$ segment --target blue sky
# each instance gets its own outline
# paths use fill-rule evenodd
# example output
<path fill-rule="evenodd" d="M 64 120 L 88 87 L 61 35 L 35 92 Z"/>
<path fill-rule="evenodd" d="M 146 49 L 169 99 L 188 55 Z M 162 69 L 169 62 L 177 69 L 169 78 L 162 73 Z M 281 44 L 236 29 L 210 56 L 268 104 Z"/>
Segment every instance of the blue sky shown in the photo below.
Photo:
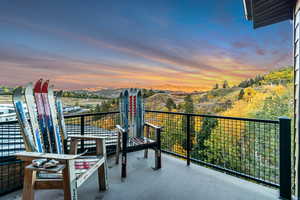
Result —
<path fill-rule="evenodd" d="M 287 65 L 292 65 L 292 23 L 288 21 L 253 31 L 252 24 L 244 18 L 242 0 L 210 1 L 181 1 L 171 0 L 137 1 L 91 0 L 87 1 L 67 0 L 38 1 L 34 0 L 21 1 L 13 0 L 3 0 L 0 4 L 0 84 L 13 86 L 22 84 L 42 78 L 50 79 L 58 88 L 67 89 L 136 87 L 159 88 L 190 91 L 195 90 L 207 90 L 214 84 L 227 80 L 233 85 L 244 79 Z"/>

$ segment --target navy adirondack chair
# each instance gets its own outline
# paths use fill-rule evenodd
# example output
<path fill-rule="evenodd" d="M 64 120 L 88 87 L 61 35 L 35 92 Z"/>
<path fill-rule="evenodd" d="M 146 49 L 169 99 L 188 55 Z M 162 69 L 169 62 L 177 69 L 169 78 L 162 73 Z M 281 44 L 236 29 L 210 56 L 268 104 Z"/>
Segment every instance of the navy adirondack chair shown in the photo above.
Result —
<path fill-rule="evenodd" d="M 121 92 L 119 100 L 120 118 L 121 124 L 117 125 L 118 133 L 118 137 L 116 159 L 116 164 L 120 163 L 119 162 L 120 152 L 122 152 L 122 162 L 121 177 L 125 178 L 127 174 L 126 170 L 127 164 L 127 153 L 143 150 L 145 151 L 144 156 L 146 159 L 148 156 L 148 148 L 155 150 L 155 169 L 161 169 L 161 127 L 156 126 L 145 121 L 144 116 L 145 111 L 144 110 L 143 100 L 141 90 L 137 89 L 127 89 Z M 154 129 L 155 134 L 155 138 L 150 138 L 150 128 Z M 144 129 L 146 130 L 144 133 Z"/>

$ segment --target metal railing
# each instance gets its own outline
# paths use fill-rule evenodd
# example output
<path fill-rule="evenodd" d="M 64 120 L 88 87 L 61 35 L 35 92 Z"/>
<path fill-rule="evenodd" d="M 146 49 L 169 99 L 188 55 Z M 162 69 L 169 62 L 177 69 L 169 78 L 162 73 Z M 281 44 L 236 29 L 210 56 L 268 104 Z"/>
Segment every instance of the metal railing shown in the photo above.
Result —
<path fill-rule="evenodd" d="M 162 136 L 162 148 L 164 152 L 186 159 L 188 165 L 193 162 L 208 166 L 213 168 L 275 187 L 279 187 L 279 121 L 241 118 L 207 115 L 181 113 L 154 111 L 147 111 L 146 118 L 149 122 L 163 127 Z"/>
<path fill-rule="evenodd" d="M 161 143 L 163 152 L 185 159 L 188 165 L 192 162 L 207 166 L 219 170 L 275 187 L 279 187 L 280 182 L 283 183 L 280 179 L 280 155 L 284 154 L 290 156 L 288 150 L 282 148 L 280 153 L 280 143 L 279 136 L 285 134 L 291 135 L 286 128 L 279 129 L 283 126 L 290 127 L 290 120 L 284 120 L 280 121 L 239 118 L 207 115 L 154 111 L 146 111 L 145 120 L 155 125 L 162 126 Z M 23 142 L 17 122 L 0 123 L 0 194 L 6 193 L 22 186 L 23 174 L 23 164 L 12 156 L 13 153 L 24 150 Z M 107 135 L 112 135 L 116 133 L 115 128 L 119 121 L 119 116 L 118 112 L 110 112 L 108 113 L 98 113 L 66 116 L 65 120 L 68 133 L 72 134 Z M 82 141 L 79 147 L 79 151 L 88 148 L 93 151 L 95 144 L 89 141 Z M 115 140 L 107 140 L 108 152 L 113 153 L 115 149 Z M 283 143 L 292 143 L 285 137 L 280 137 Z M 290 173 L 284 176 L 290 176 Z"/>
<path fill-rule="evenodd" d="M 25 150 L 22 137 L 20 133 L 20 129 L 17 121 L 12 121 L 10 122 L 1 122 L 0 125 L 0 195 L 4 194 L 22 187 L 23 181 L 23 163 L 15 158 L 12 154 Z M 106 113 L 97 113 L 65 116 L 65 122 L 68 135 L 69 134 L 94 135 L 116 135 L 116 132 L 114 130 L 116 126 L 119 122 L 119 112 L 108 112 Z M 95 149 L 95 143 L 92 141 L 81 141 L 81 143 L 78 147 L 80 152 L 87 148 L 89 149 L 89 152 L 93 152 Z M 114 140 L 106 140 L 107 150 L 108 155 L 115 152 Z"/>

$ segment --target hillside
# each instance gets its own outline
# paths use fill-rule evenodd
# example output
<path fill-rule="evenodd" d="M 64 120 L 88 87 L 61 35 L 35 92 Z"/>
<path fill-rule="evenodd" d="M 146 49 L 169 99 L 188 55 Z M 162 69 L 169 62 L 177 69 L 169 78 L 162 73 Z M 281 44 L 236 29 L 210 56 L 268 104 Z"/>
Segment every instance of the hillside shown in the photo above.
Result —
<path fill-rule="evenodd" d="M 189 95 L 192 100 L 193 112 L 201 114 L 213 114 L 229 116 L 244 117 L 250 117 L 270 119 L 274 119 L 283 115 L 292 117 L 293 109 L 293 71 L 292 67 L 285 67 L 280 69 L 272 71 L 266 74 L 257 76 L 243 81 L 237 86 L 229 87 L 228 84 L 223 88 L 218 87 L 207 92 L 195 93 L 188 93 L 178 94 L 174 93 L 166 94 L 156 94 L 146 99 L 145 102 L 147 109 L 156 110 L 185 112 L 186 106 L 185 98 Z M 176 104 L 172 109 L 168 109 L 166 105 L 169 98 Z"/>

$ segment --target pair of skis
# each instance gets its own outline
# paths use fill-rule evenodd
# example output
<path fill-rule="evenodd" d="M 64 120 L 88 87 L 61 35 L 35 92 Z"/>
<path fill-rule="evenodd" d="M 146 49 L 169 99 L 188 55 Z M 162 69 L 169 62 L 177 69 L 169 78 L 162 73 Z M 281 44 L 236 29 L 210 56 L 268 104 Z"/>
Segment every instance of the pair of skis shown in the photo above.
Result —
<path fill-rule="evenodd" d="M 63 154 L 63 146 L 62 139 L 60 133 L 60 128 L 58 123 L 55 98 L 54 95 L 53 86 L 49 86 L 49 82 L 48 80 L 44 82 L 41 78 L 35 85 L 33 90 L 34 92 L 34 96 L 36 104 L 30 103 L 28 104 L 37 108 L 37 111 L 41 129 L 42 134 L 44 137 L 44 142 L 48 147 L 45 149 L 49 152 Z M 25 97 L 26 99 L 26 94 Z"/>
<path fill-rule="evenodd" d="M 23 135 L 25 146 L 28 151 L 42 152 L 59 153 L 59 154 L 63 153 L 63 148 L 62 139 L 60 134 L 60 130 L 57 118 L 56 106 L 56 102 L 54 96 L 53 87 L 49 87 L 49 81 L 44 82 L 41 78 L 33 87 L 32 83 L 28 84 L 25 89 L 25 99 L 29 116 L 31 127 L 29 124 L 26 115 L 25 103 L 23 99 L 23 89 L 20 87 L 16 89 L 13 96 L 13 100 L 17 116 L 19 120 L 21 128 L 21 132 Z M 62 111 L 59 115 L 63 115 Z"/>

